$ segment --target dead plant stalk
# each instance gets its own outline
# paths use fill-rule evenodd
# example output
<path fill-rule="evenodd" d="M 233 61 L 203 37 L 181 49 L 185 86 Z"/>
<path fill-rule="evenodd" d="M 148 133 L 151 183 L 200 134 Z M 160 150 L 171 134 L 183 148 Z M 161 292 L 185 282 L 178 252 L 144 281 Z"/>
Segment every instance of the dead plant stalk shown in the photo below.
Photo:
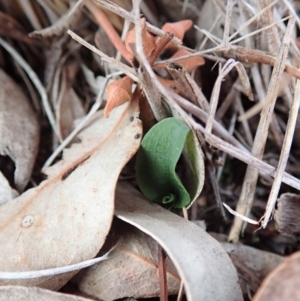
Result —
<path fill-rule="evenodd" d="M 279 84 L 282 78 L 287 58 L 290 42 L 293 36 L 295 20 L 292 16 L 289 20 L 286 31 L 284 35 L 283 42 L 281 46 L 275 63 L 267 93 L 265 103 L 266 104 L 262 112 L 255 137 L 252 150 L 252 155 L 257 158 L 261 159 L 263 155 L 268 134 L 268 131 L 280 86 Z M 248 165 L 240 197 L 236 209 L 237 213 L 248 216 L 252 206 L 254 195 L 259 173 L 257 169 L 251 165 Z M 237 242 L 244 223 L 240 218 L 235 217 L 233 225 L 228 238 L 230 241 Z"/>
<path fill-rule="evenodd" d="M 297 80 L 294 99 L 291 107 L 288 122 L 285 136 L 281 152 L 279 161 L 274 180 L 269 197 L 265 213 L 263 219 L 262 223 L 262 227 L 264 228 L 266 227 L 271 215 L 274 210 L 275 204 L 277 199 L 283 176 L 284 171 L 286 167 L 290 151 L 296 125 L 299 107 L 300 97 L 300 81 Z"/>

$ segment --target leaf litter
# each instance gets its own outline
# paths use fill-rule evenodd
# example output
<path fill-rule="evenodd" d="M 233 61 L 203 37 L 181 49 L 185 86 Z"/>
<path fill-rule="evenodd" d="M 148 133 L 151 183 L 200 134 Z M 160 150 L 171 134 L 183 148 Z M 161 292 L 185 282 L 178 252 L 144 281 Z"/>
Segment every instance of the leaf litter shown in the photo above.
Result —
<path fill-rule="evenodd" d="M 116 233 L 107 239 L 109 240 L 105 243 L 115 243 L 116 245 L 107 261 L 93 266 L 77 275 L 74 280 L 78 285 L 79 290 L 98 299 L 109 300 L 114 300 L 130 296 L 137 298 L 159 297 L 158 255 L 157 249 L 158 243 L 149 236 L 137 229 L 123 222 L 116 220 L 111 230 Z M 175 268 L 169 258 L 166 263 L 166 270 L 168 282 L 168 294 L 173 295 L 178 293 L 180 282 L 180 278 Z"/>
<path fill-rule="evenodd" d="M 283 279 L 280 273 L 271 272 L 269 279 L 261 286 L 262 279 L 281 261 L 266 262 L 265 274 L 256 269 L 254 255 L 247 259 L 229 250 L 231 245 L 212 241 L 205 231 L 198 241 L 192 223 L 182 218 L 179 211 L 171 212 L 156 206 L 148 217 L 164 211 L 156 224 L 164 223 L 159 228 L 151 218 L 148 225 L 144 219 L 149 204 L 135 189 L 134 155 L 139 147 L 142 137 L 155 123 L 171 116 L 181 120 L 190 128 L 193 135 L 193 153 L 186 148 L 176 167 L 179 178 L 184 178 L 186 163 L 193 169 L 188 181 L 182 181 L 187 188 L 195 186 L 189 215 L 184 207 L 182 216 L 195 218 L 204 217 L 209 228 L 228 235 L 229 242 L 249 244 L 268 251 L 286 255 L 298 249 L 294 237 L 287 238 L 276 231 L 295 235 L 299 226 L 291 209 L 300 189 L 297 136 L 298 124 L 299 56 L 298 41 L 294 38 L 299 21 L 297 4 L 286 1 L 187 1 L 174 3 L 133 1 L 133 6 L 124 1 L 85 0 L 74 3 L 47 1 L 17 4 L 4 1 L 0 7 L 2 23 L 9 17 L 13 26 L 0 33 L 1 54 L 8 60 L 0 60 L 1 71 L 15 80 L 14 87 L 2 100 L 2 110 L 8 117 L 1 124 L 3 146 L 0 153 L 10 156 L 15 165 L 15 172 L 7 159 L 0 165 L 4 176 L 1 182 L 2 204 L 0 208 L 1 272 L 16 272 L 50 270 L 92 259 L 101 249 L 109 232 L 121 230 L 110 228 L 113 214 L 142 230 L 153 238 L 134 230 L 131 238 L 144 237 L 136 245 L 141 249 L 150 241 L 159 260 L 152 269 L 151 279 L 156 283 L 139 295 L 139 282 L 120 286 L 122 294 L 110 295 L 100 265 L 110 267 L 113 278 L 119 280 L 113 258 L 97 265 L 97 273 L 91 272 L 92 283 L 100 282 L 103 288 L 99 294 L 85 287 L 85 293 L 106 300 L 128 296 L 140 297 L 159 296 L 162 301 L 166 301 L 168 294 L 178 294 L 166 280 L 162 246 L 177 269 L 188 300 L 198 300 L 202 295 L 207 300 L 225 300 L 249 300 L 258 288 L 257 300 L 269 292 L 269 284 Z M 11 283 L 59 290 L 76 272 L 31 280 L 3 281 L 3 286 Z M 114 57 L 106 55 L 112 51 L 97 36 L 95 28 L 101 28 L 119 53 Z M 200 249 L 207 239 L 207 248 L 217 248 L 222 256 Z M 195 256 L 208 256 L 209 267 L 201 259 L 194 260 L 195 266 L 188 263 Z M 186 239 L 191 245 L 183 252 L 175 252 Z M 222 200 L 235 216 L 232 223 L 232 216 L 221 209 Z M 130 266 L 131 259 L 123 255 L 118 260 Z M 217 275 L 220 282 L 214 292 L 210 290 Z M 40 167 L 44 166 L 48 179 L 44 181 Z M 123 21 L 129 26 L 120 38 Z M 18 197 L 14 188 L 22 192 L 27 184 L 29 188 Z M 27 295 L 26 289 L 15 286 L 15 290 Z M 117 183 L 119 173 L 128 183 Z M 228 252 L 235 267 L 221 248 L 222 244 Z M 237 284 L 237 274 L 240 278 L 243 297 Z M 258 219 L 259 226 L 244 223 Z M 293 193 L 292 197 L 279 199 L 276 209 L 277 198 Z M 110 78 L 107 96 L 103 92 Z M 271 218 L 276 208 L 275 226 Z M 127 82 L 125 90 L 118 83 Z M 294 275 L 284 280 L 292 283 Z M 75 119 L 87 114 L 79 123 Z M 204 182 L 204 169 L 209 175 Z M 117 208 L 114 212 L 115 189 Z M 28 135 L 34 127 L 35 136 Z M 82 48 L 80 44 L 90 49 L 93 53 Z M 61 159 L 57 158 L 66 146 Z M 100 51 L 92 44 L 101 45 Z M 104 112 L 102 102 L 107 100 Z M 39 130 L 42 134 L 39 147 Z M 147 268 L 140 275 L 144 278 Z M 204 283 L 199 290 L 198 282 Z M 139 278 L 137 267 L 135 277 Z"/>

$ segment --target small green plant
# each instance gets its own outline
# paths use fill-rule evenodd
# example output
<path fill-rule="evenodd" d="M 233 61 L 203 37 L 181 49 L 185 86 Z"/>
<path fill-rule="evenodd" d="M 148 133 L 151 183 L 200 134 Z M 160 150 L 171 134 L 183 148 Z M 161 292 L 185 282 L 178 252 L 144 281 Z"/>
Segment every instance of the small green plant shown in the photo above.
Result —
<path fill-rule="evenodd" d="M 175 170 L 178 161 L 184 148 L 187 136 L 191 130 L 185 123 L 176 118 L 172 117 L 163 120 L 151 128 L 151 129 L 145 136 L 142 142 L 137 156 L 136 167 L 136 172 L 138 184 L 141 190 L 146 197 L 153 201 L 167 205 L 170 208 L 181 208 L 185 207 L 191 202 L 191 198 L 181 181 Z"/>

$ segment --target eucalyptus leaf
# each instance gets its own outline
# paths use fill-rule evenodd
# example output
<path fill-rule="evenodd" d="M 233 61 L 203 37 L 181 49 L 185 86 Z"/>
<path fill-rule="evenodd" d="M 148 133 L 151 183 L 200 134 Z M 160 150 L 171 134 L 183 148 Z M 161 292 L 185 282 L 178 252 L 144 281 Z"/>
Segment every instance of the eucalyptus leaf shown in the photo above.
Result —
<path fill-rule="evenodd" d="M 120 219 L 136 227 L 150 236 L 159 243 L 166 252 L 176 268 L 180 277 L 183 282 L 186 295 L 188 301 L 197 301 L 201 300 L 210 301 L 242 301 L 243 297 L 238 280 L 237 273 L 229 257 L 218 242 L 202 229 L 191 222 L 174 214 L 152 202 L 147 201 L 134 187 L 123 181 L 117 184 L 115 196 L 115 215 Z"/>
<path fill-rule="evenodd" d="M 154 126 L 151 129 L 145 136 L 142 142 L 137 156 L 136 167 L 136 172 L 138 184 L 144 195 L 151 200 L 158 203 L 167 204 L 169 208 L 181 208 L 189 205 L 191 198 L 188 192 L 185 188 L 175 170 L 176 166 L 184 148 L 186 140 L 191 130 L 188 125 L 176 118 L 173 117 L 165 119 Z"/>

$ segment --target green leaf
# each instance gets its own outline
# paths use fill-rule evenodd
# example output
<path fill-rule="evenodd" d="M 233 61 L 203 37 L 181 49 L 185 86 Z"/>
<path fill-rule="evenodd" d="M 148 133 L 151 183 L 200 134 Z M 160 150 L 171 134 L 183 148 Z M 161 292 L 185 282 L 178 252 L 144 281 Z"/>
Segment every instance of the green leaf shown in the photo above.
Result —
<path fill-rule="evenodd" d="M 187 207 L 187 209 L 191 207 L 193 203 L 199 196 L 202 190 L 204 184 L 205 174 L 204 156 L 199 143 L 198 139 L 195 134 L 195 132 L 191 130 L 188 134 L 186 139 L 185 144 L 183 151 L 183 155 L 185 166 L 185 173 L 183 177 L 183 182 L 185 187 L 189 193 L 191 200 L 190 204 Z"/>
<path fill-rule="evenodd" d="M 172 117 L 163 120 L 151 128 L 149 132 L 145 136 L 142 142 L 137 156 L 136 167 L 136 174 L 139 187 L 145 196 L 151 200 L 158 203 L 167 204 L 169 208 L 181 208 L 186 206 L 190 203 L 191 199 L 189 194 L 185 188 L 175 170 L 178 161 L 182 153 L 187 137 L 191 130 L 185 123 L 176 118 Z"/>

